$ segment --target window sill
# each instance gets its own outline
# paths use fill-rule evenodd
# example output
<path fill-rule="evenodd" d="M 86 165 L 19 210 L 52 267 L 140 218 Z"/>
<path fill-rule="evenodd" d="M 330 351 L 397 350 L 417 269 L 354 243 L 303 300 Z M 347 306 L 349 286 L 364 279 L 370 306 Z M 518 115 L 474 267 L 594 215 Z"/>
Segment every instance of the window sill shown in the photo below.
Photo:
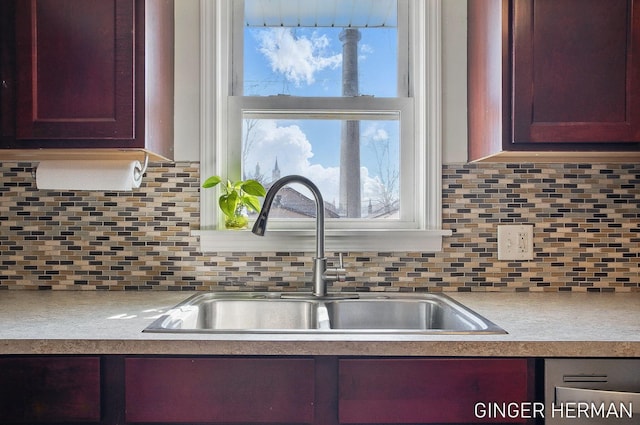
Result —
<path fill-rule="evenodd" d="M 451 230 L 326 230 L 325 235 L 325 244 L 327 252 L 345 251 L 368 252 L 437 252 L 442 251 L 442 237 L 452 235 Z M 200 251 L 205 252 L 271 252 L 275 251 L 296 252 L 313 252 L 315 248 L 315 230 L 273 230 L 266 232 L 264 237 L 259 237 L 253 234 L 249 230 L 233 231 L 200 230 L 192 231 L 192 235 L 198 236 L 200 241 Z"/>

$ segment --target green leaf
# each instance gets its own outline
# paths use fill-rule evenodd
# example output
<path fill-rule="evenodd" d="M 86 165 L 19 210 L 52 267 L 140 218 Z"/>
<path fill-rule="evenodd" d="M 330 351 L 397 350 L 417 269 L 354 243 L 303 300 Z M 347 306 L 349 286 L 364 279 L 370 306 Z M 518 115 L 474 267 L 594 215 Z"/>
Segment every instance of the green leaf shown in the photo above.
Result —
<path fill-rule="evenodd" d="M 262 184 L 255 180 L 248 180 L 243 183 L 241 187 L 243 191 L 250 195 L 262 197 L 266 196 L 266 191 Z"/>
<path fill-rule="evenodd" d="M 203 188 L 210 188 L 215 186 L 220 183 L 222 179 L 218 176 L 212 176 L 208 178 L 207 178 L 202 185 Z"/>
<path fill-rule="evenodd" d="M 234 216 L 238 204 L 239 198 L 237 192 L 232 192 L 229 194 L 225 194 L 220 196 L 219 201 L 219 205 L 223 213 L 227 216 Z"/>
<path fill-rule="evenodd" d="M 250 195 L 246 195 L 242 197 L 242 203 L 248 208 L 254 211 L 259 212 L 260 208 L 260 204 L 259 200 L 256 196 Z"/>
<path fill-rule="evenodd" d="M 226 178 L 225 183 L 221 190 L 222 193 L 218 200 L 219 207 L 225 216 L 231 218 L 235 216 L 240 205 L 242 205 L 251 210 L 258 212 L 261 206 L 258 197 L 263 197 L 267 194 L 264 186 L 256 180 L 237 181 L 233 182 Z M 218 176 L 212 176 L 205 180 L 202 186 L 204 188 L 210 188 L 216 186 L 224 180 Z"/>

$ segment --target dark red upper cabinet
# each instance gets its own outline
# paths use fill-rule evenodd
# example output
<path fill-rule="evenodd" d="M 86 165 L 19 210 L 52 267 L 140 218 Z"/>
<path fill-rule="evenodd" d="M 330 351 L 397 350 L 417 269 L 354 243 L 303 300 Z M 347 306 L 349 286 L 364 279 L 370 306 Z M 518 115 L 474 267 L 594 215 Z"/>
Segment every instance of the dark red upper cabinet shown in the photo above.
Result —
<path fill-rule="evenodd" d="M 640 151 L 640 28 L 640 0 L 489 0 L 485 2 L 469 2 L 469 41 L 468 64 L 469 86 L 469 157 L 474 160 L 504 152 L 549 151 L 594 151 L 598 152 Z"/>
<path fill-rule="evenodd" d="M 513 43 L 514 73 L 514 143 L 567 142 L 636 142 L 640 140 L 640 12 L 640 1 L 619 0 L 516 0 L 514 5 Z"/>
<path fill-rule="evenodd" d="M 21 71 L 18 77 L 19 92 L 17 122 L 17 139 L 127 139 L 133 141 L 135 137 L 134 117 L 135 109 L 134 86 L 135 82 L 134 33 L 135 3 L 130 1 L 76 0 L 38 0 L 17 2 L 17 56 Z"/>
<path fill-rule="evenodd" d="M 16 56 L 16 117 L 15 140 L 9 147 L 18 149 L 39 148 L 94 148 L 145 149 L 170 160 L 173 156 L 173 0 L 23 0 L 15 2 Z"/>

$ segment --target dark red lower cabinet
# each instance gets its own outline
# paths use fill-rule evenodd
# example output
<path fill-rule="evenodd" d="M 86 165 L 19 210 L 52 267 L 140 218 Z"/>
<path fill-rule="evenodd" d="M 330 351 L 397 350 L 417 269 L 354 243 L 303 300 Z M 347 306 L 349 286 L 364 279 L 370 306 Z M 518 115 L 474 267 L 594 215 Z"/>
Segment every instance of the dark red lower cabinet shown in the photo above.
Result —
<path fill-rule="evenodd" d="M 388 359 L 340 359 L 339 364 L 339 422 L 345 424 L 356 423 L 383 424 L 506 423 L 528 423 L 521 415 L 514 418 L 492 418 L 481 410 L 476 410 L 476 403 L 526 403 L 532 400 L 532 379 L 528 361 L 524 359 Z"/>
<path fill-rule="evenodd" d="M 484 409 L 476 409 L 476 404 L 525 405 L 536 400 L 535 381 L 535 359 L 346 357 L 324 356 L 313 357 L 159 356 L 106 356 L 0 356 L 0 424 L 53 424 L 104 425 L 147 424 L 297 424 L 326 425 L 351 424 L 421 424 L 536 423 L 521 416 L 498 417 Z"/>
<path fill-rule="evenodd" d="M 13 423 L 86 423 L 99 422 L 101 418 L 101 382 L 99 357 L 60 357 L 48 356 L 30 357 L 11 357 L 0 357 L 0 424 Z"/>
<path fill-rule="evenodd" d="M 315 380 L 315 364 L 313 359 L 283 358 L 126 358 L 125 363 L 125 389 L 126 421 L 132 423 L 150 422 L 173 423 L 264 423 L 293 424 L 314 423 Z"/>

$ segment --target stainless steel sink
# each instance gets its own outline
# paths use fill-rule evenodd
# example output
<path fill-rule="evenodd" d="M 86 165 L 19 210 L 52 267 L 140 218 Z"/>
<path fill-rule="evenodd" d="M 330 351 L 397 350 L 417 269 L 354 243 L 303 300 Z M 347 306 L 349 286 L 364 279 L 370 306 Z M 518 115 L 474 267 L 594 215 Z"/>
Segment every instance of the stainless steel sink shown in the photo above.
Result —
<path fill-rule="evenodd" d="M 319 298 L 308 295 L 277 293 L 203 293 L 191 297 L 168 311 L 146 328 L 145 332 L 202 333 L 367 333 L 463 334 L 480 333 L 507 333 L 490 321 L 446 296 L 438 294 L 337 294 Z"/>
<path fill-rule="evenodd" d="M 312 301 L 302 300 L 289 300 L 278 297 L 268 297 L 250 293 L 246 294 L 242 293 L 231 295 L 212 293 L 206 293 L 193 296 L 175 307 L 150 325 L 145 331 L 192 332 L 236 332 L 273 331 L 277 330 L 286 331 L 315 329 L 321 326 L 318 316 L 318 304 Z M 328 326 L 325 319 L 324 325 Z"/>
<path fill-rule="evenodd" d="M 435 331 L 450 330 L 455 330 L 460 332 L 486 330 L 489 326 L 486 320 L 471 312 L 456 305 L 452 305 L 447 299 L 439 297 L 435 299 L 383 299 L 349 300 L 337 301 L 326 303 L 331 327 L 337 329 L 362 329 Z"/>

